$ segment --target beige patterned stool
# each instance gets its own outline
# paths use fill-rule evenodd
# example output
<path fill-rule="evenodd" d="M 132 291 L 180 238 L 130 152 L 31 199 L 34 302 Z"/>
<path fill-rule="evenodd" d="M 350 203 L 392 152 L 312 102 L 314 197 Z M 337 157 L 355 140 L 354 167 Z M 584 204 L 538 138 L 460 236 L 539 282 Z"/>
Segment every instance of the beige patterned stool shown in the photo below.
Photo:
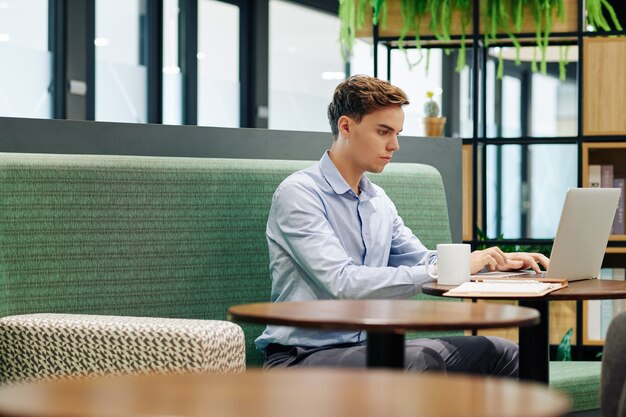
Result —
<path fill-rule="evenodd" d="M 241 372 L 245 370 L 245 341 L 242 329 L 236 324 L 226 321 L 63 314 L 30 314 L 0 318 L 0 377 L 3 382 L 17 382 L 26 380 L 111 374 L 168 373 Z"/>

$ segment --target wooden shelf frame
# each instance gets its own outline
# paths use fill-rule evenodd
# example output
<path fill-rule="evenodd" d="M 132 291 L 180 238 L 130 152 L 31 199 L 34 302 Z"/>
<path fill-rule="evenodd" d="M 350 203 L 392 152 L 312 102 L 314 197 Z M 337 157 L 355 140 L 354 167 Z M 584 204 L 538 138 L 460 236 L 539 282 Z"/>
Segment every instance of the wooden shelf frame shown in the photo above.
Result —
<path fill-rule="evenodd" d="M 489 138 L 484 120 L 487 113 L 484 70 L 488 54 L 480 26 L 481 12 L 473 10 L 472 21 L 476 27 L 471 24 L 467 27 L 466 45 L 471 56 L 471 69 L 470 88 L 473 92 L 472 118 L 473 122 L 471 137 L 464 141 L 462 161 L 463 165 L 463 239 L 477 245 L 479 241 L 477 227 L 485 228 L 486 195 L 484 191 L 486 186 L 486 144 L 504 144 L 504 140 Z M 586 57 L 595 53 L 589 50 L 607 39 L 613 39 L 610 45 L 618 49 L 622 46 L 617 42 L 626 42 L 626 38 L 602 38 L 600 32 L 588 32 L 585 25 L 584 0 L 566 0 L 567 22 L 564 26 L 558 25 L 555 18 L 550 37 L 550 44 L 578 45 L 578 58 L 574 64 L 578 66 L 578 121 L 577 134 L 571 138 L 571 143 L 578 146 L 578 187 L 588 181 L 589 152 L 605 149 L 626 149 L 626 131 L 606 130 L 593 136 L 589 135 L 590 120 L 585 111 L 591 107 L 583 101 L 590 96 L 595 82 L 599 80 L 595 67 Z M 573 344 L 580 346 L 586 344 L 597 346 L 604 342 L 587 340 L 585 336 L 586 327 L 583 301 L 563 304 L 559 319 L 550 320 L 559 325 L 551 331 L 551 344 L 558 343 L 568 327 L 574 327 Z M 398 48 L 397 40 L 402 26 L 398 0 L 395 9 L 389 8 L 387 16 L 387 27 L 374 26 L 364 31 L 356 32 L 359 38 L 370 38 L 373 45 L 374 75 L 378 77 L 378 45 L 386 46 L 388 58 L 392 49 Z M 420 40 L 424 48 L 439 47 L 458 48 L 460 44 L 460 30 L 451 32 L 451 41 L 445 42 L 436 39 L 427 29 L 420 33 Z M 626 235 L 611 236 L 606 253 L 623 258 L 626 265 Z M 524 43 L 532 42 L 535 32 L 532 19 L 524 19 L 527 25 L 521 30 L 525 33 L 515 35 Z M 506 144 L 532 145 L 533 139 L 525 137 L 516 139 L 506 138 Z M 562 142 L 563 138 L 540 138 L 541 144 Z M 405 43 L 406 47 L 414 46 L 415 35 L 408 33 Z M 505 34 L 499 34 L 494 45 L 508 42 Z M 626 31 L 608 33 L 604 36 L 626 36 Z M 614 69 L 614 73 L 620 76 L 626 66 L 626 61 L 622 67 Z M 430 20 L 425 18 L 420 27 L 427 28 Z M 615 95 L 621 100 L 626 95 L 624 91 Z M 391 72 L 391 60 L 387 64 L 387 75 Z M 459 16 L 453 16 L 453 22 L 460 22 Z M 472 0 L 475 7 L 480 0 Z"/>

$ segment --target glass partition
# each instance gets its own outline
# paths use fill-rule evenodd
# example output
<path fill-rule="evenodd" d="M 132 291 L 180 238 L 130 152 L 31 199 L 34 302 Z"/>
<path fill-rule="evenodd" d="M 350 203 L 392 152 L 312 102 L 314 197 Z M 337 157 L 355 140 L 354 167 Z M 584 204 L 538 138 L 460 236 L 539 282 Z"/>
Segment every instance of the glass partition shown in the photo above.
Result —
<path fill-rule="evenodd" d="M 144 123 L 147 121 L 147 97 L 146 26 L 145 1 L 137 0 L 96 0 L 96 38 L 94 42 L 96 47 L 95 96 L 95 120 Z"/>
<path fill-rule="evenodd" d="M 0 78 L 0 116 L 38 118 L 52 118 L 52 57 L 48 47 L 48 0 L 1 0 L 0 5 Z"/>
<path fill-rule="evenodd" d="M 198 125 L 228 127 L 240 127 L 240 93 L 239 70 L 239 7 L 234 5 L 214 0 L 200 0 L 198 6 Z"/>
<path fill-rule="evenodd" d="M 503 237 L 507 239 L 526 238 L 549 239 L 553 238 L 557 228 L 566 191 L 577 186 L 577 144 L 538 144 L 536 145 L 487 145 L 487 181 L 486 185 L 487 213 L 487 237 L 492 238 Z"/>

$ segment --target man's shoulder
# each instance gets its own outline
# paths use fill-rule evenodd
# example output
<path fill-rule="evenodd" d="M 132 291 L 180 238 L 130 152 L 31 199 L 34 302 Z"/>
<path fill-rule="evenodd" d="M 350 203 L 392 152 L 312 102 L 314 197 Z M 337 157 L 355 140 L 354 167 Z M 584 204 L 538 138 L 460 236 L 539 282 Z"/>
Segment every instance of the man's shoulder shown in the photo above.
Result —
<path fill-rule="evenodd" d="M 315 190 L 319 189 L 322 176 L 321 172 L 316 164 L 312 166 L 295 172 L 284 179 L 277 188 L 276 192 L 290 190 L 295 191 L 300 190 L 304 191 L 309 190 Z"/>
<path fill-rule="evenodd" d="M 276 189 L 273 195 L 271 209 L 271 213 L 288 212 L 298 207 L 308 206 L 309 207 L 322 207 L 325 193 L 319 182 L 309 170 L 305 169 L 294 173 L 285 178 Z M 269 218 L 273 218 L 272 213 Z"/>

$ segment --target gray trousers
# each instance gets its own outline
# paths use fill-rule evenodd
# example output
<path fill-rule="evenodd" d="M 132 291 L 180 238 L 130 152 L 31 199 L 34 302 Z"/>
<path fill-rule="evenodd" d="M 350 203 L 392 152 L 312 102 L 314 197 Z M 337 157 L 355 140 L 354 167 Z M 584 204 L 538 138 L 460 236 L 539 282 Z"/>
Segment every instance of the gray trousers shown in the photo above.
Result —
<path fill-rule="evenodd" d="M 518 345 L 500 337 L 466 336 L 454 336 L 438 338 L 409 340 L 405 346 L 405 369 L 416 372 L 435 371 L 452 373 L 457 372 L 485 375 L 517 377 L 519 372 Z M 264 366 L 266 368 L 292 367 L 293 366 L 360 368 L 366 367 L 366 342 L 352 344 L 334 345 L 319 347 L 290 347 L 279 345 L 270 345 Z"/>

